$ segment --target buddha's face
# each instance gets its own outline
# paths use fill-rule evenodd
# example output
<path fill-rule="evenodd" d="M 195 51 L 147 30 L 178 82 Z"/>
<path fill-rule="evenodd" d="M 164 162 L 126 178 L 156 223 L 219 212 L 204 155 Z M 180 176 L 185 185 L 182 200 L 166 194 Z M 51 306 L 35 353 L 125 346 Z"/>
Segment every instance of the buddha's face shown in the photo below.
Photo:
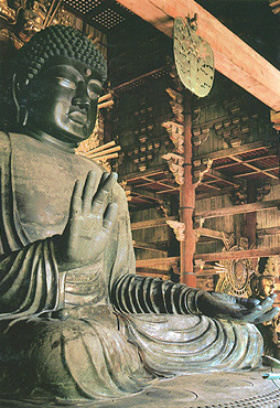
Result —
<path fill-rule="evenodd" d="M 258 286 L 259 292 L 259 296 L 262 298 L 266 298 L 271 295 L 273 294 L 275 287 L 275 283 L 274 279 L 270 278 L 262 278 L 259 283 L 259 288 Z"/>
<path fill-rule="evenodd" d="M 25 96 L 27 109 L 29 114 L 28 121 L 29 127 L 43 132 L 50 135 L 55 138 L 68 143 L 78 143 L 89 137 L 93 130 L 95 125 L 96 119 L 98 98 L 101 92 L 102 88 L 100 77 L 96 72 L 94 72 L 87 66 L 78 61 L 64 57 L 44 68 L 31 82 L 26 88 Z"/>

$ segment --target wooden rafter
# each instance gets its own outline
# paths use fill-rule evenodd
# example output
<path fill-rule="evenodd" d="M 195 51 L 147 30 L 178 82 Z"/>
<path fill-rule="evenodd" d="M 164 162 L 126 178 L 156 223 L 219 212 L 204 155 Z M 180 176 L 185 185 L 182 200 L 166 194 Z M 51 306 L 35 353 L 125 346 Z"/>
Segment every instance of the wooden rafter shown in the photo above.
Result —
<path fill-rule="evenodd" d="M 270 227 L 259 229 L 258 228 L 257 233 L 258 237 L 260 237 L 270 235 L 280 235 L 280 226 L 275 226 L 277 227 Z"/>
<path fill-rule="evenodd" d="M 213 180 L 210 180 L 204 181 L 204 184 L 209 184 L 214 182 L 221 181 L 234 187 L 239 187 L 239 184 L 235 181 L 231 179 L 231 178 L 224 175 L 217 171 L 217 170 L 212 169 L 207 172 L 207 176 L 208 176 L 211 178 L 213 178 Z"/>
<path fill-rule="evenodd" d="M 268 149 L 271 145 L 266 142 L 262 140 L 242 145 L 236 148 L 231 148 L 217 151 L 199 155 L 195 155 L 195 160 L 201 160 L 201 161 L 210 159 L 214 161 L 217 160 L 228 158 L 230 156 L 236 156 L 253 152 L 264 148 L 264 147 Z"/>
<path fill-rule="evenodd" d="M 269 247 L 265 248 L 262 248 L 246 250 L 234 251 L 227 251 L 214 253 L 204 254 L 196 254 L 193 259 L 198 259 L 207 262 L 212 262 L 220 260 L 237 259 L 253 258 L 264 257 L 272 257 L 280 255 L 280 247 L 274 247 L 270 248 Z"/>
<path fill-rule="evenodd" d="M 226 216 L 231 215 L 246 214 L 259 211 L 275 209 L 280 207 L 280 200 L 270 200 L 272 201 L 267 201 L 255 203 L 247 204 L 236 206 L 220 208 L 215 210 L 211 210 L 199 212 L 196 213 L 196 218 L 202 218 L 206 219 Z"/>
<path fill-rule="evenodd" d="M 145 177 L 145 176 L 140 179 L 147 181 L 146 182 L 148 183 L 142 183 L 141 186 L 148 187 L 146 186 L 154 185 L 156 184 L 165 188 L 165 189 L 170 187 L 170 190 L 174 190 L 175 189 L 171 186 L 168 186 L 170 185 L 164 183 L 164 181 L 170 181 L 170 179 L 154 180 L 150 177 Z"/>
<path fill-rule="evenodd" d="M 230 236 L 231 235 L 222 231 L 213 230 L 208 228 L 200 227 L 195 229 L 196 234 L 201 235 L 199 236 L 204 236 L 224 241 L 224 240 L 229 238 Z"/>
<path fill-rule="evenodd" d="M 262 160 L 273 159 L 277 159 L 276 149 L 269 149 L 268 152 L 268 154 L 262 156 L 258 156 L 250 159 L 246 159 L 246 163 L 251 163 L 255 162 L 255 163 Z M 216 170 L 229 169 L 236 166 L 236 162 L 232 162 L 234 163 L 229 163 L 216 166 L 215 168 Z M 243 176 L 243 173 L 242 174 Z"/>
<path fill-rule="evenodd" d="M 206 159 L 210 159 L 214 161 L 229 158 L 233 162 L 220 165 L 216 167 L 207 174 L 211 177 L 211 172 L 217 172 L 213 174 L 219 175 L 221 170 L 225 170 L 236 167 L 238 163 L 239 164 L 253 171 L 238 173 L 233 176 L 234 179 L 246 177 L 250 176 L 254 174 L 263 174 L 268 177 L 275 180 L 279 180 L 278 176 L 272 173 L 279 169 L 279 165 L 271 167 L 272 168 L 263 169 L 258 166 L 258 162 L 268 159 L 272 159 L 277 157 L 275 148 L 271 148 L 261 141 L 259 141 L 243 145 L 237 148 L 232 148 L 206 154 L 196 156 L 196 160 L 202 161 Z M 267 154 L 248 159 L 242 158 L 241 157 L 247 154 L 255 151 L 256 153 L 258 150 L 267 148 Z M 230 178 L 224 176 L 224 182 L 230 182 Z M 212 182 L 208 180 L 203 182 L 203 185 L 208 185 Z M 199 171 L 199 168 L 196 169 Z"/>
<path fill-rule="evenodd" d="M 209 182 L 203 182 L 200 184 L 210 189 L 218 191 L 222 191 L 222 188 L 214 185 L 210 183 L 212 182 L 211 181 Z"/>
<path fill-rule="evenodd" d="M 246 250 L 234 251 L 227 251 L 214 253 L 202 254 L 195 254 L 194 259 L 197 260 L 201 260 L 207 262 L 213 262 L 221 260 L 236 259 L 256 258 L 261 257 L 272 257 L 280 255 L 280 247 L 271 247 L 273 248 L 265 247 L 267 248 L 262 248 Z M 136 262 L 136 268 L 157 268 L 160 266 L 167 268 L 178 262 L 181 259 L 178 257 L 171 257 L 167 258 L 157 258 L 138 260 Z"/>
<path fill-rule="evenodd" d="M 133 240 L 133 247 L 135 248 L 151 250 L 160 251 L 167 251 L 167 246 L 162 244 L 158 244 L 150 243 L 141 242 Z"/>
<path fill-rule="evenodd" d="M 141 177 L 156 177 L 156 176 L 164 174 L 165 178 L 170 180 L 173 179 L 172 173 L 171 175 L 169 171 L 169 170 L 166 169 L 166 165 L 164 163 L 163 165 L 157 166 L 156 169 L 152 170 L 150 169 L 141 173 Z M 136 172 L 127 174 L 123 176 L 122 177 L 122 181 L 133 182 L 139 180 L 139 171 Z"/>
<path fill-rule="evenodd" d="M 278 177 L 271 174 L 269 172 L 275 171 L 279 170 L 279 166 L 275 167 L 273 167 L 269 168 L 264 171 L 260 171 L 260 169 L 256 170 L 251 172 L 238 174 L 233 176 L 233 177 L 237 178 L 241 178 L 250 176 L 254 174 L 257 174 L 262 173 L 267 175 L 269 174 L 271 178 L 272 178 L 276 180 L 280 179 Z"/>
<path fill-rule="evenodd" d="M 144 221 L 137 222 L 133 222 L 131 225 L 131 230 L 138 230 L 142 229 L 158 227 L 167 226 L 166 221 L 169 220 L 177 220 L 177 217 L 169 217 L 167 218 L 160 218 Z"/>
<path fill-rule="evenodd" d="M 158 191 L 158 194 L 164 194 L 174 192 L 178 192 L 179 190 L 179 186 L 177 187 L 172 188 L 170 185 L 170 188 L 166 190 L 162 190 Z"/>
<path fill-rule="evenodd" d="M 237 156 L 230 155 L 229 158 L 243 165 L 248 168 L 253 170 L 257 173 L 261 173 L 273 179 L 274 179 L 278 180 L 279 178 L 273 174 L 270 173 L 266 170 L 261 169 L 257 167 L 256 166 L 251 164 L 236 157 Z M 237 177 L 236 175 L 235 177 Z"/>
<path fill-rule="evenodd" d="M 196 201 L 201 200 L 202 200 L 216 196 L 222 196 L 220 195 L 230 194 L 233 190 L 234 189 L 227 187 L 229 188 L 225 188 L 218 190 L 220 191 L 214 191 L 216 192 L 211 191 L 211 194 L 209 191 L 201 193 L 202 192 L 197 192 Z"/>
<path fill-rule="evenodd" d="M 169 271 L 169 269 L 162 269 L 143 267 L 145 268 L 137 268 L 137 274 L 138 274 L 143 277 L 151 277 L 167 279 L 170 278 Z"/>
<path fill-rule="evenodd" d="M 224 239 L 228 239 L 232 234 L 227 233 L 222 231 L 213 230 L 208 228 L 200 227 L 199 227 L 195 229 L 196 233 L 200 236 L 206 236 L 206 237 L 224 241 Z M 277 227 L 270 227 L 258 229 L 257 232 L 258 237 L 260 237 L 272 235 L 280 235 L 280 226 L 275 226 Z"/>
<path fill-rule="evenodd" d="M 172 19 L 179 17 L 193 16 L 197 13 L 198 23 L 197 34 L 204 38 L 209 43 L 213 50 L 215 61 L 215 68 L 224 75 L 276 111 L 280 111 L 280 72 L 273 66 L 233 33 L 202 7 L 193 0 L 143 0 L 139 1 L 133 0 L 116 0 L 121 4 L 153 25 L 158 29 L 164 32 L 167 36 L 172 37 L 173 22 Z"/>
<path fill-rule="evenodd" d="M 156 193 L 145 190 L 141 188 L 137 188 L 132 190 L 131 193 L 134 196 L 139 196 L 148 200 L 148 201 L 159 202 L 160 200 L 160 196 Z"/>
<path fill-rule="evenodd" d="M 178 257 L 170 257 L 166 258 L 156 258 L 148 259 L 136 260 L 136 267 L 139 268 L 157 268 L 160 266 L 165 267 L 166 269 L 171 267 L 173 264 L 177 264 L 180 260 L 180 258 Z"/>

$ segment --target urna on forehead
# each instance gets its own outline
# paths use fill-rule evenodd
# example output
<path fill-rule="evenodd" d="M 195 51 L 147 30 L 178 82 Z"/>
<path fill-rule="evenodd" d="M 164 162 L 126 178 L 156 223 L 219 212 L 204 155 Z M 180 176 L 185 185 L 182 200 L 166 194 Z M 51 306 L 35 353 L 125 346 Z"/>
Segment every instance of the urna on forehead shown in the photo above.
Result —
<path fill-rule="evenodd" d="M 18 75 L 22 82 L 29 82 L 40 73 L 44 66 L 51 60 L 63 57 L 78 61 L 86 65 L 93 71 L 99 73 L 102 83 L 107 79 L 107 67 L 106 60 L 93 44 L 84 34 L 73 28 L 60 25 L 51 26 L 35 34 L 30 41 L 21 48 L 18 54 L 17 63 L 18 71 Z"/>

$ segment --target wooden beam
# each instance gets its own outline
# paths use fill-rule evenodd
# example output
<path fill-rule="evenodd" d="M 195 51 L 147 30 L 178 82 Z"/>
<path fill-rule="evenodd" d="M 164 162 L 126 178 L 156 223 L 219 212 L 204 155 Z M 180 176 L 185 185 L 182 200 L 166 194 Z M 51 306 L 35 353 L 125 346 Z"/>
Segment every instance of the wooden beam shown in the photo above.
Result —
<path fill-rule="evenodd" d="M 221 159 L 228 158 L 228 156 L 234 156 L 251 152 L 264 148 L 269 148 L 270 146 L 264 141 L 258 141 L 254 142 L 242 145 L 240 147 L 221 150 L 204 154 L 199 155 L 195 155 L 195 160 L 206 160 L 210 159 L 214 161 L 217 160 Z"/>
<path fill-rule="evenodd" d="M 234 189 L 233 187 L 229 188 L 225 188 L 218 191 L 213 192 L 201 193 L 196 190 L 197 195 L 196 196 L 196 201 L 201 200 L 203 200 L 217 196 L 219 196 L 231 193 Z"/>
<path fill-rule="evenodd" d="M 207 41 L 208 41 L 214 53 L 215 63 L 215 68 L 224 75 L 276 111 L 280 111 L 280 72 L 272 65 L 221 23 L 213 16 L 193 0 L 143 0 L 139 1 L 133 0 L 116 0 L 121 4 L 150 23 L 170 37 L 172 37 L 172 23 L 169 18 L 192 16 L 197 15 L 197 34 Z"/>
<path fill-rule="evenodd" d="M 111 89 L 111 91 L 113 94 L 118 91 L 127 86 L 139 81 L 144 80 L 157 73 L 159 73 L 163 71 L 164 69 L 165 68 L 161 67 L 142 75 L 132 79 L 132 80 L 125 82 Z"/>
<path fill-rule="evenodd" d="M 272 248 L 261 248 L 248 250 L 232 251 L 226 251 L 214 253 L 202 254 L 195 254 L 194 259 L 202 260 L 208 262 L 212 262 L 220 260 L 235 259 L 257 258 L 260 257 L 272 257 L 280 255 L 280 247 L 274 247 Z M 159 267 L 159 265 L 164 266 L 167 268 L 171 267 L 171 265 L 178 262 L 180 258 L 178 257 L 171 257 L 167 258 L 159 258 L 139 260 L 136 261 L 136 268 L 150 268 L 154 269 Z"/>
<path fill-rule="evenodd" d="M 176 220 L 179 218 L 174 216 L 173 217 L 163 218 L 159 218 L 151 220 L 136 222 L 131 223 L 131 230 L 138 230 L 142 229 L 158 227 L 167 226 L 166 220 Z"/>
<path fill-rule="evenodd" d="M 137 197 L 138 196 L 143 197 L 146 199 L 152 200 L 158 202 L 161 200 L 160 196 L 156 193 L 155 193 L 148 191 L 147 191 L 142 188 L 133 188 L 131 191 L 131 193 L 132 195 Z"/>
<path fill-rule="evenodd" d="M 156 275 L 163 275 L 168 276 L 168 273 L 169 269 L 162 269 L 154 268 L 150 268 L 144 267 L 146 268 L 140 267 L 137 268 L 137 273 L 141 274 L 143 276 L 150 276 L 151 274 Z"/>
<path fill-rule="evenodd" d="M 201 235 L 199 236 L 204 236 L 224 241 L 224 240 L 229 238 L 231 234 L 226 233 L 222 231 L 213 230 L 208 228 L 200 227 L 195 229 L 196 234 Z"/>
<path fill-rule="evenodd" d="M 151 250 L 159 251 L 163 251 L 167 252 L 167 247 L 166 245 L 150 243 L 141 242 L 133 240 L 133 247 L 135 248 Z"/>
<path fill-rule="evenodd" d="M 215 180 L 208 180 L 203 183 L 206 184 L 207 184 L 218 181 L 224 181 L 224 182 L 233 186 L 237 188 L 238 186 L 239 188 L 239 183 L 238 183 L 229 177 L 227 177 L 216 170 L 215 169 L 211 169 L 207 172 L 207 176 L 211 177 Z"/>
<path fill-rule="evenodd" d="M 214 253 L 204 254 L 196 254 L 193 259 L 199 259 L 208 262 L 212 262 L 220 260 L 237 259 L 255 258 L 262 257 L 272 257 L 280 255 L 280 247 L 274 247 L 272 248 L 263 248 L 247 250 L 233 251 L 226 251 Z M 169 268 L 175 263 L 179 262 L 179 257 L 172 257 L 168 258 L 158 258 L 139 260 L 136 261 L 136 268 L 147 268 L 156 269 L 160 265 Z"/>
<path fill-rule="evenodd" d="M 249 163 L 253 162 L 253 163 L 257 164 L 258 161 L 260 161 L 268 159 L 273 159 L 278 157 L 277 153 L 275 148 L 271 149 L 268 149 L 268 154 L 261 156 L 254 157 L 250 159 L 245 159 L 247 160 L 243 162 L 245 163 Z M 229 163 L 221 165 L 216 166 L 215 169 L 218 170 L 231 168 L 236 166 L 236 162 L 232 163 Z M 268 168 L 267 171 L 269 171 Z M 251 174 L 254 172 L 250 173 Z"/>
<path fill-rule="evenodd" d="M 274 175 L 269 173 L 268 171 L 264 170 L 261 169 L 234 156 L 230 155 L 229 154 L 229 158 L 236 161 L 237 163 L 242 164 L 246 167 L 253 170 L 258 173 L 261 173 L 269 177 L 277 180 L 279 179 L 278 177 Z"/>
<path fill-rule="evenodd" d="M 270 235 L 280 235 L 280 226 L 276 226 L 278 227 L 270 227 L 259 229 L 257 231 L 257 236 L 260 237 Z"/>
<path fill-rule="evenodd" d="M 266 173 L 268 172 L 275 171 L 279 170 L 279 166 L 275 167 L 269 168 L 267 168 L 265 172 L 259 169 L 258 171 L 256 170 L 251 172 L 245 173 L 237 174 L 232 177 L 236 178 L 241 178 L 250 176 L 254 174 L 263 173 L 265 173 L 267 175 Z M 279 178 L 275 176 L 271 177 L 273 175 L 270 175 L 270 177 L 276 180 L 279 180 Z M 244 162 L 242 163 L 246 165 L 246 162 Z"/>
<path fill-rule="evenodd" d="M 197 187 L 201 186 L 206 187 L 211 190 L 220 191 L 222 191 L 222 188 L 220 187 L 214 186 L 216 185 L 211 184 L 211 182 L 203 182 Z M 213 184 L 213 181 L 212 182 Z"/>
<path fill-rule="evenodd" d="M 224 216 L 242 214 L 246 214 L 259 211 L 272 209 L 279 208 L 280 204 L 280 200 L 270 200 L 272 201 L 256 202 L 258 203 L 247 204 L 236 206 L 220 208 L 215 210 L 211 210 L 199 212 L 195 213 L 196 218 L 204 218 L 206 219 L 219 217 Z"/>
<path fill-rule="evenodd" d="M 180 258 L 178 257 L 169 257 L 167 258 L 156 258 L 150 259 L 136 260 L 136 268 L 154 268 L 152 269 L 157 268 L 160 266 L 164 267 L 167 269 L 169 269 L 173 264 L 177 264 L 180 260 Z"/>
<path fill-rule="evenodd" d="M 280 247 L 275 247 L 271 248 L 261 248 L 248 250 L 232 251 L 227 251 L 214 253 L 202 254 L 196 254 L 193 259 L 198 259 L 207 262 L 211 262 L 219 260 L 240 259 L 250 258 L 267 257 L 272 257 L 280 255 Z"/>
<path fill-rule="evenodd" d="M 277 112 L 273 110 L 271 110 L 271 120 L 274 124 L 274 126 L 273 126 L 276 130 L 280 130 L 280 111 L 278 112 Z"/>

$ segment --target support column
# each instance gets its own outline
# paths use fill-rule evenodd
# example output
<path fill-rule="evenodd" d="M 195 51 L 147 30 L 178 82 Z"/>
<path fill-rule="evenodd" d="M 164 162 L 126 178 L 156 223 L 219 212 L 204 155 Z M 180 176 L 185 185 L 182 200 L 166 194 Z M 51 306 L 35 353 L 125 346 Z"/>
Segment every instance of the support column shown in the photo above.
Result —
<path fill-rule="evenodd" d="M 252 249 L 256 248 L 257 228 L 257 212 L 253 212 L 251 213 L 247 213 L 246 216 L 246 224 L 248 243 L 248 249 Z M 256 184 L 254 180 L 248 180 L 247 183 L 247 202 L 248 204 L 252 203 L 256 203 Z M 252 267 L 253 269 L 257 268 L 258 260 L 258 258 L 253 258 L 252 261 Z"/>
<path fill-rule="evenodd" d="M 186 90 L 184 98 L 184 151 L 183 155 L 184 161 L 184 182 L 180 189 L 180 200 L 181 220 L 185 225 L 185 240 L 181 244 L 181 282 L 192 287 L 196 287 L 196 276 L 194 275 L 193 264 L 193 258 L 195 251 L 195 232 L 193 226 L 193 213 L 195 205 L 195 187 L 192 181 L 192 130 L 191 103 L 191 93 Z"/>
<path fill-rule="evenodd" d="M 254 248 L 256 244 L 257 222 L 257 212 L 254 212 L 246 214 L 247 233 L 248 243 L 248 248 L 250 249 Z M 247 202 L 248 204 L 252 203 L 256 203 L 256 186 L 254 181 L 248 179 L 247 184 Z"/>

